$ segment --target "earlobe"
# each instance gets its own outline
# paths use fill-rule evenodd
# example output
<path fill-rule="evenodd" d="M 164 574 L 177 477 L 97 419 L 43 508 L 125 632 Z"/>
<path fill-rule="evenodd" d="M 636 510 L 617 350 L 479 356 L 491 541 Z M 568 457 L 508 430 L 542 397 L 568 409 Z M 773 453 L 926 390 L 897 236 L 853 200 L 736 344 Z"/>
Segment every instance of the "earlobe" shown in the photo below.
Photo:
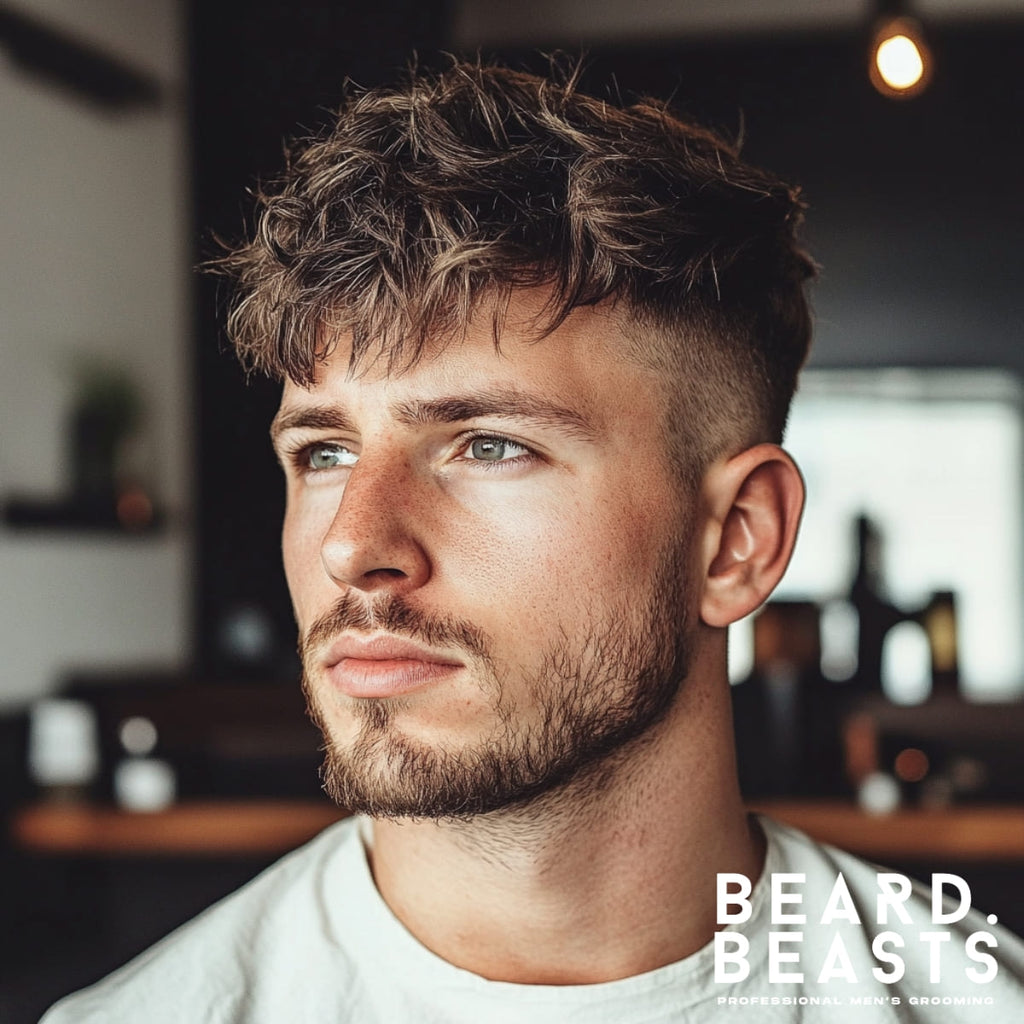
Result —
<path fill-rule="evenodd" d="M 706 551 L 709 555 L 701 603 L 701 619 L 709 626 L 724 627 L 752 612 L 766 600 L 781 579 L 793 551 L 804 500 L 804 485 L 799 471 L 790 456 L 776 445 L 760 444 L 711 469 L 704 482 L 705 499 L 710 510 Z"/>

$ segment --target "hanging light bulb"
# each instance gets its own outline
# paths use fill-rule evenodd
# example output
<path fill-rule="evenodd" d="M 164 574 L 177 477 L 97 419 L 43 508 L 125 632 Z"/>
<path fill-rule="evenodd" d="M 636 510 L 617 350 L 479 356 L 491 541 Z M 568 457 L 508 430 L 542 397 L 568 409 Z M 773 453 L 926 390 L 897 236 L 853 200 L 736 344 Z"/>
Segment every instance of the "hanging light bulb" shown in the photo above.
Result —
<path fill-rule="evenodd" d="M 884 96 L 896 98 L 909 98 L 920 94 L 926 87 L 930 79 L 933 61 L 919 22 L 906 14 L 889 14 L 876 21 L 870 50 L 869 73 L 873 85 Z"/>

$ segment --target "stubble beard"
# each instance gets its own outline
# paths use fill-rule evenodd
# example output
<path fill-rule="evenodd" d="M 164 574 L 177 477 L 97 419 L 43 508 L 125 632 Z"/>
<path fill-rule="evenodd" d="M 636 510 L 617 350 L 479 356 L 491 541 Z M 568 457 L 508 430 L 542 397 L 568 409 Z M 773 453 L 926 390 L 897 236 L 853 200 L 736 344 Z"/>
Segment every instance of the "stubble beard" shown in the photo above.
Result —
<path fill-rule="evenodd" d="M 304 666 L 303 686 L 311 716 L 323 735 L 325 758 L 321 772 L 324 790 L 342 809 L 381 818 L 463 819 L 524 805 L 573 784 L 575 800 L 603 784 L 603 769 L 615 753 L 646 736 L 665 717 L 685 679 L 690 658 L 683 544 L 680 538 L 661 557 L 647 595 L 636 595 L 587 619 L 574 634 L 565 633 L 545 651 L 540 668 L 516 690 L 532 703 L 528 719 L 519 713 L 490 654 L 489 638 L 469 623 L 422 613 L 391 594 L 369 605 L 365 598 L 347 594 L 307 631 L 299 647 Z M 351 710 L 359 718 L 356 739 L 343 745 L 332 738 L 323 690 L 314 684 L 314 651 L 343 630 L 380 629 L 430 645 L 462 650 L 490 696 L 495 727 L 475 744 L 454 750 L 432 746 L 404 735 L 394 723 L 402 698 L 361 700 Z"/>

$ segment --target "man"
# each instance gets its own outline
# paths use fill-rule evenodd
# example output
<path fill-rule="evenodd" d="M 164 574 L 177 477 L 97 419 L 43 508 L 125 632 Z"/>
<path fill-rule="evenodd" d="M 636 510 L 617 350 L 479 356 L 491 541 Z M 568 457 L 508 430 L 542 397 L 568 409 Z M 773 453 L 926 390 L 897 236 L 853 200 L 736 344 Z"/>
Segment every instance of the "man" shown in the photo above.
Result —
<path fill-rule="evenodd" d="M 763 604 L 783 574 L 795 540 L 804 495 L 799 471 L 778 444 L 811 331 L 803 287 L 813 268 L 794 238 L 802 207 L 794 190 L 741 162 L 733 148 L 649 102 L 623 110 L 579 94 L 572 79 L 559 83 L 486 66 L 461 65 L 350 100 L 331 129 L 296 153 L 283 179 L 262 196 L 255 238 L 220 261 L 239 285 L 228 327 L 245 364 L 284 379 L 283 397 L 271 433 L 289 488 L 282 549 L 299 629 L 308 703 L 326 738 L 325 786 L 340 805 L 358 813 L 46 1020 L 55 1021 L 527 1021 L 896 1020 L 1020 1020 L 1022 946 L 972 913 L 930 903 L 903 881 L 745 812 L 736 781 L 726 666 L 726 627 Z M 907 1001 L 922 997 L 952 1000 L 934 1010 Z"/>

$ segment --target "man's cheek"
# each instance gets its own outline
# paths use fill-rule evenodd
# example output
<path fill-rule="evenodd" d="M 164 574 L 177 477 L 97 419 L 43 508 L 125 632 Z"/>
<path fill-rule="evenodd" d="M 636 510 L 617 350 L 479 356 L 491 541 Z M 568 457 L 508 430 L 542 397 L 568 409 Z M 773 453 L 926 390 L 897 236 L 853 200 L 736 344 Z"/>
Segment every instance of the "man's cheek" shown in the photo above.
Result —
<path fill-rule="evenodd" d="M 318 546 L 299 536 L 290 534 L 286 528 L 283 536 L 282 551 L 285 576 L 291 598 L 294 614 L 300 630 L 304 629 L 333 606 L 340 595 L 340 590 L 331 580 L 324 569 Z"/>
<path fill-rule="evenodd" d="M 282 541 L 282 555 L 284 572 L 296 617 L 301 620 L 302 607 L 305 601 L 304 592 L 309 588 L 302 585 L 304 580 L 309 581 L 309 570 L 302 567 L 302 560 L 296 547 L 286 529 Z"/>

